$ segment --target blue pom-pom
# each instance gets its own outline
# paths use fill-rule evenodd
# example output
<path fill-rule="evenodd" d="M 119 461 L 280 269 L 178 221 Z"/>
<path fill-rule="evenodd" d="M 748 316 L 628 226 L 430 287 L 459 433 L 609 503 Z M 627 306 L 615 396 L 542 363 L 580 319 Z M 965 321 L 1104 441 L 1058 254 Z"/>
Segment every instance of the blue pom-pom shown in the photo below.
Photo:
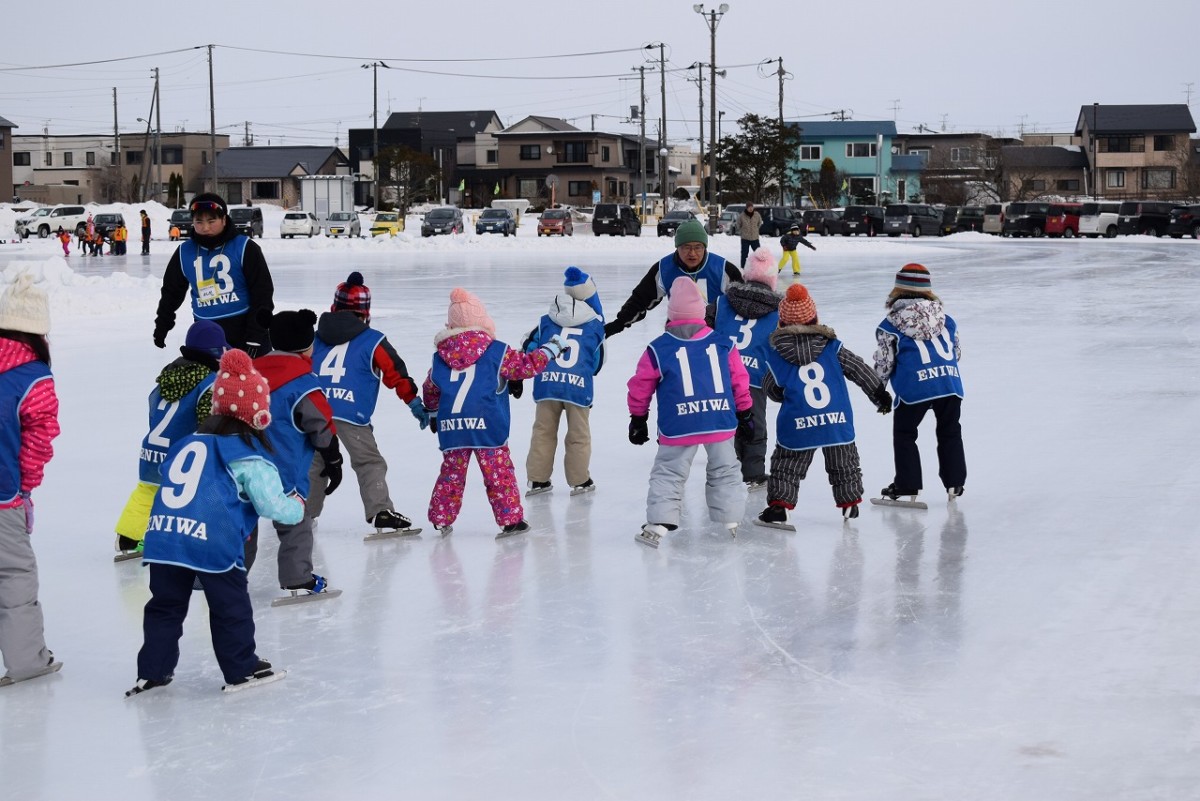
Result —
<path fill-rule="evenodd" d="M 566 268 L 565 275 L 565 286 L 574 286 L 584 283 L 588 280 L 588 276 L 581 270 L 578 267 L 573 266 Z"/>

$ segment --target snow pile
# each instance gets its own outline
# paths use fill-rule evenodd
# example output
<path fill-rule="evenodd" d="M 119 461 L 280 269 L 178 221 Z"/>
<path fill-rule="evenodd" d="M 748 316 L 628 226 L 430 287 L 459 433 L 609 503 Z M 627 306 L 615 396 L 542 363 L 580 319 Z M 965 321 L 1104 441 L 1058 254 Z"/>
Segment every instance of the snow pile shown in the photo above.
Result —
<path fill-rule="evenodd" d="M 71 269 L 66 260 L 61 255 L 38 261 L 10 261 L 0 272 L 0 292 L 14 281 L 20 273 L 29 272 L 35 277 L 38 286 L 48 293 L 54 318 L 71 317 L 121 315 L 129 313 L 144 315 L 146 309 L 154 309 L 157 304 L 162 280 L 158 277 L 135 278 L 124 273 L 116 273 L 106 276 L 90 276 L 78 274 Z"/>

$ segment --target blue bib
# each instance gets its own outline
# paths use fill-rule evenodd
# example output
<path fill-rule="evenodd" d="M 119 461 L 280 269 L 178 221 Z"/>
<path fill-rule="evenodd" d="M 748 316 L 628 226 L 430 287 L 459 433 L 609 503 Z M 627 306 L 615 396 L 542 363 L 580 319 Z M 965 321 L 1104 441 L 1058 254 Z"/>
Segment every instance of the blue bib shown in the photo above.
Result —
<path fill-rule="evenodd" d="M 190 239 L 182 242 L 179 249 L 181 267 L 191 286 L 193 314 L 195 318 L 213 320 L 246 313 L 250 307 L 247 287 L 242 264 L 244 251 L 248 240 L 245 235 L 238 235 L 216 249 L 203 248 Z"/>
<path fill-rule="evenodd" d="M 903 334 L 886 318 L 877 328 L 897 339 L 895 368 L 890 380 L 895 394 L 895 405 L 902 401 L 908 404 L 914 404 L 948 396 L 963 397 L 963 388 L 957 360 L 954 353 L 954 338 L 957 323 L 947 315 L 944 329 L 938 337 L 930 341 L 916 340 Z"/>
<path fill-rule="evenodd" d="M 293 412 L 302 399 L 311 392 L 320 391 L 321 387 L 315 375 L 308 373 L 289 381 L 278 388 L 270 387 L 270 411 L 272 419 L 265 432 L 274 454 L 272 461 L 277 465 L 285 493 L 295 492 L 307 499 L 310 486 L 308 472 L 314 457 L 315 450 L 307 434 L 296 426 Z"/>
<path fill-rule="evenodd" d="M 540 320 L 538 341 L 544 343 L 557 334 L 570 344 L 570 350 L 549 363 L 545 370 L 533 379 L 535 401 L 553 400 L 584 407 L 591 407 L 594 395 L 593 380 L 600 348 L 604 338 L 604 324 L 601 318 L 593 318 L 581 327 L 563 327 L 552 321 L 549 315 L 544 315 Z"/>
<path fill-rule="evenodd" d="M 161 482 L 160 469 L 173 442 L 186 435 L 194 433 L 200 424 L 196 412 L 197 403 L 204 392 L 211 388 L 217 376 L 213 373 L 204 378 L 194 389 L 178 401 L 169 403 L 162 398 L 158 385 L 149 395 L 149 427 L 141 447 L 139 465 L 139 481 L 157 485 Z"/>
<path fill-rule="evenodd" d="M 258 516 L 252 504 L 240 494 L 229 467 L 232 462 L 249 458 L 266 459 L 257 447 L 245 444 L 239 437 L 191 434 L 178 441 L 170 451 L 162 471 L 162 482 L 152 505 L 144 545 L 145 562 L 177 565 L 204 572 L 219 573 L 235 568 L 244 570 L 244 542 L 257 526 Z"/>
<path fill-rule="evenodd" d="M 658 431 L 661 436 L 676 437 L 734 431 L 737 425 L 729 366 L 730 340 L 711 331 L 700 339 L 682 340 L 666 333 L 653 340 L 649 346 L 661 376 L 656 392 L 658 411 Z"/>
<path fill-rule="evenodd" d="M 16 499 L 21 491 L 21 477 L 19 459 L 21 439 L 20 406 L 35 383 L 52 378 L 50 368 L 43 362 L 34 360 L 0 373 L 0 501 L 8 503 Z"/>
<path fill-rule="evenodd" d="M 825 346 L 817 360 L 802 366 L 790 363 L 772 348 L 768 355 L 768 366 L 775 381 L 784 390 L 784 398 L 777 416 L 776 427 L 776 443 L 788 450 L 807 450 L 826 446 L 846 444 L 854 441 L 853 415 L 847 384 L 837 356 L 843 344 L 839 340 L 833 339 Z"/>
<path fill-rule="evenodd" d="M 770 350 L 769 337 L 778 328 L 778 311 L 773 311 L 761 318 L 749 319 L 737 314 L 734 310 L 727 297 L 723 296 L 717 301 L 716 311 L 715 330 L 720 334 L 728 336 L 739 352 L 750 379 L 750 386 L 761 388 L 766 369 L 767 354 Z"/>
<path fill-rule="evenodd" d="M 463 370 L 452 370 L 439 354 L 434 355 L 431 377 L 441 392 L 437 415 L 439 446 L 442 451 L 465 448 L 496 448 L 507 444 L 510 425 L 510 412 L 507 382 L 500 378 L 500 370 L 507 347 L 504 343 L 494 340 L 476 362 Z"/>
<path fill-rule="evenodd" d="M 328 345 L 318 337 L 314 340 L 313 365 L 320 384 L 330 404 L 335 419 L 362 426 L 369 425 L 376 407 L 381 379 L 374 371 L 373 358 L 376 348 L 385 338 L 383 334 L 368 328 L 349 341 L 335 346 Z"/>
<path fill-rule="evenodd" d="M 659 274 L 665 293 L 669 298 L 671 284 L 679 277 L 686 277 L 696 282 L 706 303 L 713 303 L 724 294 L 724 286 L 726 261 L 723 257 L 709 252 L 698 270 L 694 273 L 683 272 L 676 262 L 674 252 L 659 260 Z"/>

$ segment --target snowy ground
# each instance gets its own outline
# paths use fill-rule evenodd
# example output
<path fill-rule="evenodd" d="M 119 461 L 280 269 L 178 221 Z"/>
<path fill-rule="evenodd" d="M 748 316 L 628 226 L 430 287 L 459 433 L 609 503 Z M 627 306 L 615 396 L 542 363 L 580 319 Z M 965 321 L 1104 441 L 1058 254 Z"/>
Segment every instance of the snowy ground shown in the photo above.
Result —
<path fill-rule="evenodd" d="M 786 799 L 1041 801 L 1193 798 L 1200 783 L 1200 631 L 1194 505 L 1200 478 L 1196 243 L 1184 240 L 1015 241 L 965 234 L 943 240 L 821 239 L 801 258 L 822 318 L 866 358 L 896 269 L 910 260 L 927 264 L 963 335 L 968 493 L 953 507 L 939 498 L 930 422 L 922 437 L 930 511 L 866 509 L 853 525 L 842 525 L 819 463 L 802 488 L 795 535 L 749 525 L 765 498 L 753 495 L 736 542 L 705 522 L 700 464 L 689 486 L 686 525 L 656 552 L 635 544 L 654 447 L 627 444 L 624 386 L 643 347 L 661 328 L 664 310 L 613 340 L 593 414 L 595 494 L 571 499 L 562 488 L 526 503 L 533 533 L 499 542 L 476 474 L 454 535 L 368 545 L 352 477 L 329 502 L 318 533 L 317 565 L 345 595 L 322 603 L 274 609 L 273 534 L 263 529 L 264 552 L 251 576 L 260 654 L 291 671 L 285 682 L 227 698 L 211 652 L 201 598 L 188 621 L 175 683 L 129 702 L 147 580 L 137 563 L 111 564 L 112 526 L 136 477 L 137 448 L 145 425 L 144 396 L 168 354 L 150 344 L 159 276 L 173 246 L 156 240 L 151 258 L 60 259 L 55 241 L 0 245 L 3 282 L 25 267 L 44 275 L 54 314 L 53 348 L 64 432 L 37 499 L 37 533 L 48 641 L 65 665 L 61 674 L 0 691 L 0 782 L 11 799 L 180 798 Z M 423 376 L 452 286 L 466 285 L 488 302 L 501 338 L 515 342 L 543 313 L 569 263 L 593 272 L 612 311 L 669 243 L 655 238 L 538 240 L 527 222 L 518 238 L 400 238 L 388 241 L 264 240 L 283 308 L 325 308 L 347 271 L 361 269 L 374 293 L 374 322 Z M 378 425 L 398 509 L 422 521 L 439 460 L 434 440 L 394 398 L 382 397 Z M 890 424 L 856 394 L 859 445 L 869 492 L 891 481 Z M 533 412 L 529 397 L 515 403 L 512 444 L 521 479 Z M 736 257 L 736 239 L 716 237 L 714 250 Z"/>

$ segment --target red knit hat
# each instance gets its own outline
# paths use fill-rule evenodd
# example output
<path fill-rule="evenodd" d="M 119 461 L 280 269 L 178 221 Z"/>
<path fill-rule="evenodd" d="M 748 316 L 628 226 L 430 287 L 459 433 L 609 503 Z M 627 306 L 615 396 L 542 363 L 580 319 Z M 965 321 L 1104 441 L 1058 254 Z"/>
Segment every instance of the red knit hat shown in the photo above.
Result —
<path fill-rule="evenodd" d="M 268 382 L 255 370 L 248 354 L 240 349 L 231 349 L 222 355 L 217 376 L 213 386 L 212 413 L 235 418 L 260 431 L 266 429 L 272 420 L 269 410 L 270 399 Z"/>
<path fill-rule="evenodd" d="M 363 277 L 361 273 L 355 271 L 350 273 L 345 282 L 341 283 L 336 289 L 334 301 L 331 307 L 331 311 L 349 310 L 361 315 L 369 322 L 370 318 L 371 296 L 369 288 L 365 286 Z"/>
<path fill-rule="evenodd" d="M 805 286 L 799 283 L 794 283 L 789 286 L 785 297 L 779 304 L 779 326 L 798 325 L 808 325 L 815 324 L 818 319 L 817 310 L 814 302 Z"/>

